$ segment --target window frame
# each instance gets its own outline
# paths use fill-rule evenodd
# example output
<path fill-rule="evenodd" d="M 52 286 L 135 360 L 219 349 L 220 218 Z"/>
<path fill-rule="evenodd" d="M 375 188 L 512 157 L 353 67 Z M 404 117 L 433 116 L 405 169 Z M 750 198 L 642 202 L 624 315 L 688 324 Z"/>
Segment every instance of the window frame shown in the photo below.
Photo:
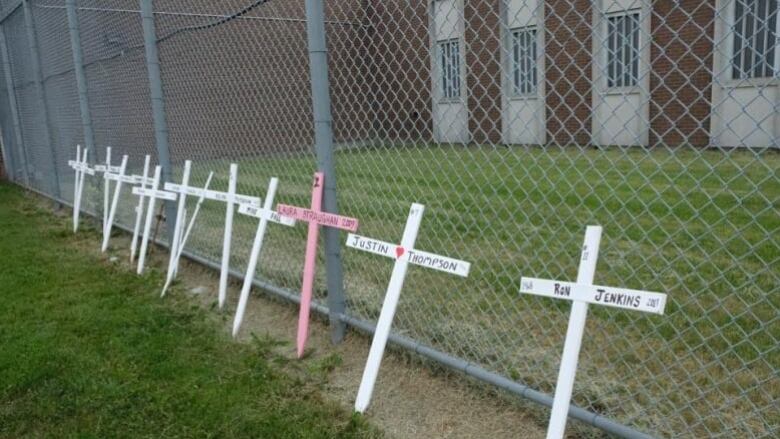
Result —
<path fill-rule="evenodd" d="M 439 85 L 437 88 L 440 102 L 461 102 L 463 94 L 463 81 L 461 67 L 462 63 L 461 42 L 459 37 L 436 40 L 436 60 L 438 68 L 438 79 Z M 450 52 L 445 53 L 445 45 L 449 51 L 454 44 L 457 48 L 457 57 L 454 63 L 451 63 L 452 59 Z M 451 95 L 447 93 L 450 83 L 454 78 L 456 87 Z M 451 61 L 445 63 L 445 56 L 447 56 L 446 61 Z M 454 73 L 454 76 L 448 76 Z"/>
<path fill-rule="evenodd" d="M 540 87 L 539 83 L 540 73 L 539 64 L 540 46 L 539 41 L 538 26 L 534 25 L 526 25 L 508 29 L 507 35 L 508 41 L 507 49 L 508 55 L 507 81 L 509 90 L 507 95 L 511 98 L 520 98 L 537 97 Z M 518 41 L 515 34 L 531 33 L 532 37 L 530 40 L 533 50 L 531 56 L 522 61 L 527 61 L 531 64 L 526 72 L 526 77 L 531 76 L 528 83 L 531 88 L 527 91 L 523 91 L 523 77 L 518 78 L 519 82 L 515 82 L 516 76 L 524 74 L 519 70 L 517 60 L 515 57 L 516 44 Z"/>
<path fill-rule="evenodd" d="M 743 7 L 743 18 L 754 12 L 752 7 L 749 12 L 745 8 L 752 5 L 757 9 L 760 5 L 759 0 L 749 5 L 746 0 L 733 0 L 729 13 L 729 21 L 727 29 L 728 35 L 728 45 L 729 51 L 726 55 L 727 61 L 727 79 L 733 83 L 748 83 L 755 84 L 775 82 L 780 76 L 780 12 L 775 12 L 775 35 L 774 42 L 769 38 L 772 30 L 767 26 L 763 40 L 765 54 L 772 52 L 773 62 L 769 67 L 771 71 L 771 75 L 761 76 L 755 76 L 755 69 L 759 64 L 768 65 L 765 60 L 755 61 L 759 56 L 757 47 L 751 48 L 744 43 L 744 36 L 750 34 L 750 40 L 755 41 L 757 36 L 755 26 L 759 18 L 756 14 L 752 14 L 751 24 L 753 28 L 748 32 L 748 20 L 743 20 L 741 24 L 741 33 L 737 32 L 738 26 L 737 7 Z M 780 0 L 766 0 L 766 12 L 770 12 L 770 14 L 763 17 L 762 22 L 770 21 L 771 14 L 771 2 L 775 2 L 776 6 L 780 7 Z M 744 71 L 745 61 L 748 57 L 753 58 L 749 69 Z M 773 50 L 766 50 L 770 44 L 774 44 Z"/>
<path fill-rule="evenodd" d="M 643 17 L 642 9 L 627 9 L 604 14 L 604 33 L 602 39 L 602 49 L 604 53 L 604 63 L 600 70 L 603 78 L 604 89 L 607 94 L 616 93 L 633 92 L 639 88 L 642 82 L 643 40 L 642 31 L 643 25 L 642 21 Z M 636 46 L 627 45 L 620 48 L 622 53 L 617 54 L 619 39 L 623 39 L 617 27 L 614 36 L 610 32 L 613 19 L 624 18 L 618 22 L 624 27 L 629 18 L 636 16 L 634 32 Z M 629 58 L 630 68 L 621 70 L 621 77 L 613 77 L 612 68 L 625 67 L 626 56 L 630 57 L 633 49 L 633 58 Z M 626 84 L 624 80 L 627 72 L 630 84 Z M 611 86 L 613 78 L 617 84 Z M 616 56 L 613 63 L 611 57 Z M 626 52 L 625 47 L 630 49 Z"/>

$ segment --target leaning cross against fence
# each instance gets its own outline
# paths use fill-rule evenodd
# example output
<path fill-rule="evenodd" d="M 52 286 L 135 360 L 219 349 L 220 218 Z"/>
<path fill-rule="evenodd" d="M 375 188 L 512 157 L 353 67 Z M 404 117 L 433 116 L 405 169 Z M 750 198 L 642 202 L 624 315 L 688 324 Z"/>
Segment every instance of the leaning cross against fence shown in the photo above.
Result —
<path fill-rule="evenodd" d="M 106 222 L 103 231 L 103 239 L 101 249 L 102 252 L 106 252 L 108 245 L 119 200 L 121 193 L 122 184 L 127 183 L 132 184 L 136 182 L 134 177 L 125 175 L 128 160 L 128 156 L 124 155 L 121 162 L 118 173 L 114 173 L 107 169 L 104 174 L 104 178 L 108 181 L 112 180 L 116 181 L 114 188 L 113 198 L 111 200 L 110 207 Z"/>
<path fill-rule="evenodd" d="M 118 166 L 111 166 L 111 154 L 112 148 L 108 145 L 106 148 L 105 164 L 96 164 L 94 168 L 95 171 L 103 173 L 103 187 L 104 191 L 103 204 L 103 214 L 102 225 L 105 231 L 108 219 L 109 203 L 110 181 L 107 177 L 105 173 L 110 172 L 118 173 L 120 169 Z"/>
<path fill-rule="evenodd" d="M 77 144 L 77 149 L 76 160 L 72 160 L 68 161 L 68 165 L 75 170 L 74 187 L 73 218 L 73 229 L 74 233 L 77 232 L 79 223 L 81 198 L 83 191 L 83 186 L 86 174 L 94 176 L 96 171 L 87 164 L 88 151 L 87 147 L 81 150 L 81 146 Z"/>
<path fill-rule="evenodd" d="M 307 209 L 283 204 L 277 204 L 277 212 L 282 215 L 309 223 L 302 282 L 301 297 L 296 345 L 298 358 L 302 357 L 308 334 L 308 327 L 313 285 L 315 273 L 316 251 L 318 242 L 319 226 L 323 225 L 353 232 L 357 230 L 358 224 L 357 219 L 329 213 L 321 211 L 322 199 L 325 175 L 321 172 L 316 172 L 313 179 L 311 208 Z"/>
<path fill-rule="evenodd" d="M 255 217 L 260 219 L 251 251 L 248 266 L 245 275 L 233 325 L 233 329 L 232 333 L 234 337 L 238 334 L 244 315 L 253 279 L 255 274 L 267 224 L 269 221 L 288 226 L 294 226 L 296 222 L 294 219 L 282 216 L 272 210 L 273 203 L 278 184 L 278 178 L 274 177 L 270 180 L 262 209 L 248 204 L 239 204 L 239 213 Z"/>
<path fill-rule="evenodd" d="M 220 274 L 219 291 L 219 307 L 223 307 L 226 299 L 227 287 L 227 282 L 229 274 L 229 263 L 232 234 L 233 216 L 235 204 L 247 204 L 259 207 L 262 204 L 260 199 L 252 196 L 237 194 L 236 191 L 238 172 L 238 166 L 234 163 L 230 165 L 228 187 L 228 192 L 212 190 L 202 190 L 206 199 L 220 201 L 226 203 L 226 210 L 225 223 L 223 235 L 223 250 Z M 182 196 L 189 195 L 199 196 L 202 189 L 189 187 L 172 183 L 166 183 L 164 187 L 166 191 L 181 193 Z M 186 161 L 184 167 L 188 166 L 189 161 Z M 174 234 L 174 239 L 178 239 L 175 233 Z"/>
<path fill-rule="evenodd" d="M 152 223 L 154 216 L 154 209 L 157 198 L 174 201 L 178 198 L 176 193 L 159 190 L 159 186 L 161 173 L 161 166 L 155 166 L 154 176 L 149 188 L 142 186 L 133 188 L 133 194 L 149 198 L 149 202 L 144 225 L 144 229 L 139 256 L 137 270 L 138 275 L 143 273 L 143 272 L 148 243 L 150 236 Z"/>
<path fill-rule="evenodd" d="M 470 269 L 470 263 L 414 249 L 416 239 L 425 207 L 420 204 L 414 203 L 411 207 L 400 245 L 392 244 L 353 234 L 349 234 L 346 246 L 395 259 L 395 263 L 386 293 L 355 404 L 355 410 L 362 413 L 367 409 L 372 395 L 378 372 L 390 331 L 409 263 L 441 271 L 463 277 L 467 277 Z"/>
<path fill-rule="evenodd" d="M 660 293 L 592 285 L 599 249 L 602 230 L 601 226 L 587 226 L 576 283 L 534 278 L 522 278 L 520 292 L 530 294 L 573 301 L 564 347 L 547 435 L 547 439 L 561 439 L 564 434 L 587 314 L 588 303 L 658 314 L 663 314 L 667 296 Z"/>
<path fill-rule="evenodd" d="M 168 288 L 177 274 L 178 268 L 178 264 L 187 240 L 193 228 L 202 204 L 206 197 L 210 183 L 213 177 L 213 172 L 209 172 L 206 182 L 202 189 L 188 186 L 188 179 L 190 171 L 190 161 L 185 162 L 185 168 L 184 175 L 188 178 L 183 178 L 182 183 L 179 187 L 179 205 L 177 213 L 177 220 L 174 230 L 174 244 L 171 245 L 170 252 L 170 256 L 166 280 L 160 296 L 164 296 Z M 190 218 L 185 231 L 184 224 L 187 220 L 186 207 L 186 194 L 195 195 L 199 197 L 194 210 Z"/>
<path fill-rule="evenodd" d="M 144 204 L 145 198 L 143 195 L 139 195 L 138 203 L 135 209 L 136 215 L 133 231 L 132 242 L 131 240 L 130 263 L 134 262 L 137 246 L 144 209 Z M 151 180 L 149 179 L 150 155 L 146 154 L 144 161 L 143 172 L 141 176 L 135 176 L 142 189 L 151 184 Z"/>

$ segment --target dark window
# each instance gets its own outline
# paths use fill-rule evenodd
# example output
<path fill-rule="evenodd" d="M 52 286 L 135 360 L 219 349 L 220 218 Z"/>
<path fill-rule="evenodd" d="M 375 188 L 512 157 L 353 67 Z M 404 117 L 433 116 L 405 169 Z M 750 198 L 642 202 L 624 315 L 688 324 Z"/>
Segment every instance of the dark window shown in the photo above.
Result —
<path fill-rule="evenodd" d="M 439 48 L 441 76 L 442 94 L 443 98 L 448 99 L 455 99 L 460 97 L 460 63 L 459 40 L 455 39 L 451 40 L 441 41 L 438 44 Z"/>
<path fill-rule="evenodd" d="M 640 30 L 639 23 L 639 13 L 627 13 L 629 14 L 607 16 L 607 87 L 629 87 L 638 85 L 640 52 L 639 41 Z"/>
<path fill-rule="evenodd" d="M 762 78 L 771 77 L 776 75 L 775 54 L 777 43 L 777 30 L 778 0 L 735 0 L 734 12 L 732 72 L 732 79 Z"/>
<path fill-rule="evenodd" d="M 536 94 L 537 76 L 537 50 L 536 29 L 530 28 L 516 29 L 511 32 L 511 70 L 513 90 L 514 95 Z"/>

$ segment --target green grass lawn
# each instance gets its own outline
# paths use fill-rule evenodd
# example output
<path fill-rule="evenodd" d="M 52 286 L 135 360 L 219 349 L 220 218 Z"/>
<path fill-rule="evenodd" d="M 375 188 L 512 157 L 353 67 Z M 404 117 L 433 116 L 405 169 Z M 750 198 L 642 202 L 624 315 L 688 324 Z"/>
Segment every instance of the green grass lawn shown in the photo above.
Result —
<path fill-rule="evenodd" d="M 275 438 L 374 437 L 380 435 L 362 421 L 323 399 L 316 380 L 308 378 L 317 364 L 288 365 L 272 352 L 275 341 L 263 339 L 248 345 L 233 343 L 215 318 L 186 298 L 159 300 L 160 272 L 140 277 L 100 258 L 95 251 L 98 242 L 95 231 L 70 233 L 69 216 L 57 217 L 39 208 L 16 187 L 0 183 L 0 425 L 0 437 L 260 437 Z M 295 367 L 303 368 L 307 373 L 295 373 Z"/>
<path fill-rule="evenodd" d="M 780 423 L 779 417 L 764 414 L 780 396 L 778 377 L 780 329 L 780 155 L 776 151 L 618 148 L 600 149 L 423 145 L 410 147 L 357 148 L 336 153 L 340 212 L 360 219 L 360 234 L 391 242 L 399 241 L 411 202 L 427 205 L 416 247 L 473 262 L 468 280 L 411 267 L 394 322 L 394 331 L 547 392 L 553 391 L 568 315 L 568 303 L 518 294 L 520 276 L 574 280 L 585 226 L 595 223 L 604 227 L 595 283 L 664 292 L 670 295 L 664 317 L 591 307 L 574 395 L 577 404 L 652 433 L 672 435 L 689 432 L 700 437 L 727 430 L 733 436 L 761 435 Z M 239 166 L 239 192 L 263 197 L 270 176 L 281 179 L 276 202 L 305 206 L 310 203 L 310 180 L 317 163 L 311 154 L 235 159 Z M 385 259 L 343 247 L 346 296 L 350 313 L 372 321 L 378 316 L 392 265 Z M 257 275 L 294 291 L 298 289 L 307 229 L 301 225 L 292 229 L 270 225 Z M 224 206 L 205 203 L 188 248 L 215 261 L 220 259 Z M 256 225 L 255 220 L 236 215 L 231 265 L 243 270 Z M 194 161 L 192 184 L 202 184 L 209 170 L 216 172 L 212 187 L 225 190 L 229 160 Z M 326 297 L 323 258 L 318 261 L 317 299 Z M 132 199 L 123 203 L 123 222 L 132 226 Z"/>

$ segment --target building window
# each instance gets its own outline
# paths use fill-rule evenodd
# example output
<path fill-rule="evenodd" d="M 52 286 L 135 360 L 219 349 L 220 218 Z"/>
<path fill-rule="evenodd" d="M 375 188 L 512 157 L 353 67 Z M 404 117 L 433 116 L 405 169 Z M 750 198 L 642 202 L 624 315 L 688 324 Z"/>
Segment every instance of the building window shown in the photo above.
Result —
<path fill-rule="evenodd" d="M 777 72 L 776 60 L 777 32 L 778 0 L 736 0 L 734 4 L 734 26 L 732 30 L 733 36 L 732 79 L 764 78 L 776 76 Z"/>
<path fill-rule="evenodd" d="M 537 49 L 536 28 L 524 28 L 511 30 L 511 76 L 513 95 L 527 95 L 536 93 L 537 85 Z"/>
<path fill-rule="evenodd" d="M 634 12 L 618 15 L 607 16 L 607 87 L 632 87 L 638 85 L 639 71 L 640 45 L 639 37 L 640 31 L 639 12 Z"/>
<path fill-rule="evenodd" d="M 461 84 L 460 77 L 460 64 L 459 39 L 452 39 L 438 42 L 440 65 L 442 92 L 443 99 L 456 99 L 460 97 L 460 88 Z"/>

